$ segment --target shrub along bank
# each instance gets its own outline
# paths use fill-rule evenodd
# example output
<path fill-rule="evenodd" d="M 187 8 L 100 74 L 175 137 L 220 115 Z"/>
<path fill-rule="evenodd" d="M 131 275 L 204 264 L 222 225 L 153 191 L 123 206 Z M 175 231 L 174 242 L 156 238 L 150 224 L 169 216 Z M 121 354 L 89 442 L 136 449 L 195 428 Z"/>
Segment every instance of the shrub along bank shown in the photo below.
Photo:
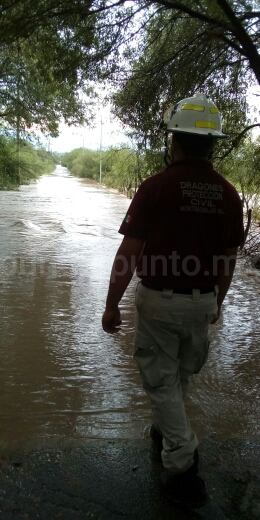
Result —
<path fill-rule="evenodd" d="M 21 140 L 18 149 L 16 140 L 2 135 L 0 135 L 0 190 L 7 189 L 14 189 L 23 184 L 27 184 L 41 175 L 53 172 L 58 161 L 58 157 L 48 152 L 43 148 L 34 146 L 26 140 Z"/>

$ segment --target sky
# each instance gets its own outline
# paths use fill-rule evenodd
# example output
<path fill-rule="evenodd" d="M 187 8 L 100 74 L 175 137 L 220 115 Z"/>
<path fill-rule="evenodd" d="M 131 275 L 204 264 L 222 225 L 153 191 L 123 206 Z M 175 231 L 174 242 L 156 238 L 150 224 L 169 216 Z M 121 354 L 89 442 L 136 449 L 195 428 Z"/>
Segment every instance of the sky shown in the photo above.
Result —
<path fill-rule="evenodd" d="M 59 126 L 60 134 L 58 138 L 51 138 L 44 143 L 45 147 L 51 151 L 60 153 L 69 152 L 76 148 L 82 148 L 99 150 L 101 144 L 103 150 L 110 146 L 128 142 L 128 139 L 125 135 L 125 131 L 118 121 L 112 118 L 110 111 L 110 107 L 107 106 L 97 113 L 96 120 L 92 128 L 88 127 L 69 127 L 63 123 Z M 102 127 L 101 124 L 101 118 L 102 120 Z"/>

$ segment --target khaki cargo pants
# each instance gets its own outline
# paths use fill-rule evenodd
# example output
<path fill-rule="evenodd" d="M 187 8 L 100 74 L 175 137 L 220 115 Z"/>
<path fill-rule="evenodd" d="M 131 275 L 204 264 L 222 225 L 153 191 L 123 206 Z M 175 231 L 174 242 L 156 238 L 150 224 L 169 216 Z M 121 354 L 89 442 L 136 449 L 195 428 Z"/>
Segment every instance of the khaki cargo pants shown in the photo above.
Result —
<path fill-rule="evenodd" d="M 193 463 L 193 455 L 199 441 L 191 427 L 185 411 L 184 398 L 187 391 L 190 376 L 199 372 L 207 359 L 209 343 L 208 338 L 208 325 L 217 314 L 217 290 L 207 294 L 200 294 L 199 290 L 193 290 L 193 295 L 177 294 L 167 290 L 157 291 L 144 287 L 139 281 L 136 291 L 135 338 L 135 351 L 134 358 L 139 368 L 144 388 L 151 401 L 154 425 L 163 436 L 163 444 L 162 459 L 164 467 L 174 474 L 186 471 Z"/>

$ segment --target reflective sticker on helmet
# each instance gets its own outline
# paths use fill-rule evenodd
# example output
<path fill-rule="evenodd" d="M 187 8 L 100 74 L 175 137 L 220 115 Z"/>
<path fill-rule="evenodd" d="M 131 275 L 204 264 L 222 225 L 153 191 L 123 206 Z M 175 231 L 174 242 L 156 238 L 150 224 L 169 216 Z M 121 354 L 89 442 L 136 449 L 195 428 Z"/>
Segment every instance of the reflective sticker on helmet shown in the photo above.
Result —
<path fill-rule="evenodd" d="M 208 121 L 196 121 L 195 126 L 197 128 L 208 128 L 216 130 L 216 123 Z"/>
<path fill-rule="evenodd" d="M 211 107 L 210 109 L 210 113 L 213 114 L 219 113 L 219 111 L 217 107 Z"/>
<path fill-rule="evenodd" d="M 181 110 L 189 110 L 203 112 L 205 111 L 205 107 L 200 105 L 190 104 L 183 104 L 181 108 Z"/>

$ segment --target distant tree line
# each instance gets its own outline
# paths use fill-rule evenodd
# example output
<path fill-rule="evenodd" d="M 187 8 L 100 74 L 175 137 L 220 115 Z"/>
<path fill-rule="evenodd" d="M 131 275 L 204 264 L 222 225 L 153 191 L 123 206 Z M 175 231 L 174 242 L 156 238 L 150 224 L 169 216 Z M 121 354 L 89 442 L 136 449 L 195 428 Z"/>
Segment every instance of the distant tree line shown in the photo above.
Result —
<path fill-rule="evenodd" d="M 102 153 L 102 183 L 108 187 L 114 188 L 131 198 L 143 180 L 149 176 L 159 172 L 164 168 L 163 152 L 153 152 L 149 150 L 144 151 L 137 147 L 123 145 L 116 147 L 111 147 Z M 234 150 L 224 158 L 218 156 L 216 151 L 213 161 L 215 166 L 238 190 L 242 199 L 246 215 L 251 211 L 254 220 L 260 222 L 260 141 L 248 137 L 238 151 Z M 83 178 L 88 178 L 98 182 L 100 178 L 100 151 L 78 148 L 62 156 L 61 161 L 62 165 L 68 168 L 72 175 Z"/>
<path fill-rule="evenodd" d="M 100 160 L 101 162 L 101 172 L 102 184 L 115 189 L 124 194 L 128 197 L 132 198 L 138 187 L 145 178 L 162 169 L 164 164 L 163 159 L 163 152 L 153 152 L 150 150 L 141 150 L 131 142 L 131 145 L 123 144 L 117 147 L 111 147 L 103 151 L 101 156 L 99 150 L 97 151 L 87 149 L 79 148 L 64 154 L 61 160 L 61 164 L 69 169 L 71 174 L 82 178 L 88 178 L 98 182 L 100 181 Z"/>

